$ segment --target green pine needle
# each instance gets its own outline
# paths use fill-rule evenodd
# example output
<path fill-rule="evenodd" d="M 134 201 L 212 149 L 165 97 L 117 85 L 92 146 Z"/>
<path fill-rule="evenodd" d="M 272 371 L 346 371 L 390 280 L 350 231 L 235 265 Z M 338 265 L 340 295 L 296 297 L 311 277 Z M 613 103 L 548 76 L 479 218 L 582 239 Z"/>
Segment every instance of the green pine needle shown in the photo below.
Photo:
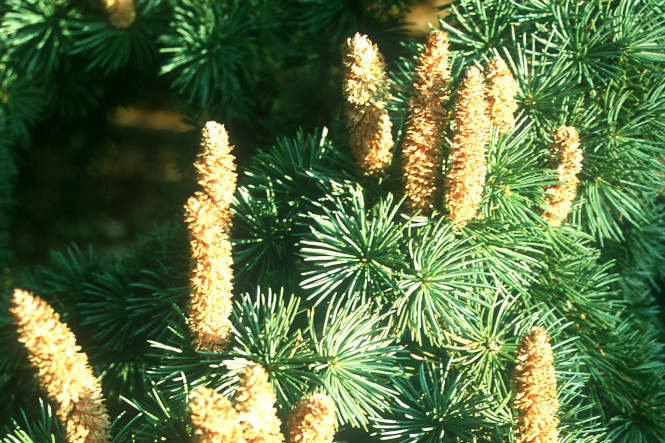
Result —
<path fill-rule="evenodd" d="M 396 275 L 403 266 L 404 258 L 401 249 L 402 235 L 405 225 L 396 219 L 401 203 L 394 203 L 390 194 L 374 208 L 367 208 L 361 189 L 356 187 L 350 191 L 351 200 L 348 204 L 339 199 L 332 200 L 329 204 L 321 205 L 320 210 L 323 214 L 309 213 L 309 221 L 311 235 L 302 239 L 300 253 L 304 260 L 301 286 L 305 289 L 314 289 L 308 297 L 318 304 L 335 293 L 348 298 L 358 297 L 365 302 L 372 300 L 385 299 L 389 293 L 395 291 L 397 287 Z"/>
<path fill-rule="evenodd" d="M 375 417 L 377 429 L 383 440 L 396 440 L 401 443 L 411 442 L 426 443 L 436 443 L 446 441 L 473 441 L 491 435 L 499 419 L 490 410 L 490 397 L 473 388 L 470 381 L 466 380 L 465 371 L 457 371 L 452 368 L 449 361 L 447 365 L 424 362 L 419 365 L 417 373 L 407 380 L 395 379 L 394 384 L 401 394 L 396 402 L 390 406 L 392 414 L 391 418 Z"/>

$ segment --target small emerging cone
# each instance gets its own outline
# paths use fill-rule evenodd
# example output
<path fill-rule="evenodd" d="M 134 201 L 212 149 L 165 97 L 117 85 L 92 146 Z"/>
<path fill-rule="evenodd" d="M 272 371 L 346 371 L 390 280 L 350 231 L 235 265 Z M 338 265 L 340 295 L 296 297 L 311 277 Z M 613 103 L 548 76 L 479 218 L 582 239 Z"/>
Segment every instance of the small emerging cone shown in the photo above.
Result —
<path fill-rule="evenodd" d="M 76 338 L 67 325 L 61 322 L 59 315 L 44 301 L 40 298 L 20 289 L 16 289 L 13 296 L 11 311 L 14 319 L 14 323 L 18 326 L 19 340 L 27 349 L 32 366 L 37 369 L 40 383 L 47 393 L 50 400 L 57 404 L 56 414 L 65 425 L 67 440 L 72 443 L 95 443 L 108 442 L 110 423 L 103 397 L 100 383 L 89 366 L 87 356 L 76 343 Z"/>
<path fill-rule="evenodd" d="M 367 36 L 356 33 L 353 38 L 347 40 L 347 52 L 345 56 L 346 71 L 344 88 L 347 101 L 354 105 L 366 106 L 385 103 L 390 97 L 385 70 L 385 64 L 377 46 L 370 41 Z"/>
<path fill-rule="evenodd" d="M 486 68 L 487 89 L 489 108 L 489 113 L 492 123 L 498 128 L 500 132 L 505 134 L 515 126 L 515 118 L 514 114 L 517 108 L 515 97 L 518 91 L 517 85 L 512 74 L 505 63 L 500 57 L 496 56 L 488 64 Z"/>
<path fill-rule="evenodd" d="M 118 29 L 123 29 L 129 27 L 134 22 L 136 15 L 134 0 L 103 0 L 106 10 L 109 15 L 109 21 L 111 22 L 112 26 Z"/>
<path fill-rule="evenodd" d="M 449 44 L 446 32 L 433 29 L 417 66 L 414 81 L 414 94 L 409 105 L 409 119 L 407 123 L 402 152 L 404 193 L 407 197 L 406 203 L 411 213 L 419 210 L 426 211 L 434 204 L 437 191 L 440 187 L 442 163 L 440 149 L 445 137 L 444 131 L 447 121 L 446 113 L 441 104 L 449 99 L 448 84 L 450 80 L 449 57 Z"/>
<path fill-rule="evenodd" d="M 335 435 L 335 427 L 336 409 L 335 404 L 331 397 L 324 394 L 315 394 L 304 398 L 291 412 L 287 420 L 288 439 L 289 443 L 332 443 Z"/>
<path fill-rule="evenodd" d="M 188 225 L 193 266 L 190 277 L 190 300 L 189 323 L 194 345 L 198 349 L 216 352 L 223 351 L 228 341 L 230 332 L 230 318 L 232 310 L 232 248 L 229 238 L 229 230 L 231 226 L 231 200 L 235 190 L 237 177 L 234 160 L 224 126 L 215 122 L 208 122 L 202 132 L 202 144 L 203 150 L 199 155 L 195 164 L 199 183 L 203 189 L 190 197 L 185 207 L 185 220 Z"/>
<path fill-rule="evenodd" d="M 190 417 L 194 430 L 194 441 L 197 443 L 216 443 L 220 442 L 237 443 L 246 443 L 239 422 L 238 415 L 230 401 L 222 395 L 214 390 L 206 387 L 200 387 L 191 393 L 189 403 Z"/>
<path fill-rule="evenodd" d="M 556 168 L 558 173 L 558 180 L 567 184 L 551 186 L 545 191 L 552 196 L 546 196 L 546 210 L 543 214 L 543 218 L 552 226 L 557 226 L 566 219 L 577 193 L 577 186 L 579 182 L 577 175 L 582 169 L 583 152 L 580 146 L 578 133 L 573 126 L 561 126 L 555 133 L 550 152 L 550 160 L 552 167 Z"/>
<path fill-rule="evenodd" d="M 378 49 L 366 36 L 357 33 L 353 38 L 347 40 L 347 51 L 345 57 L 345 75 L 344 88 L 347 101 L 347 108 L 346 112 L 350 131 L 350 142 L 353 155 L 360 170 L 365 173 L 376 174 L 383 170 L 391 163 L 393 142 L 391 131 L 392 125 L 387 112 L 384 108 L 386 102 L 389 98 L 388 85 L 383 58 Z"/>
<path fill-rule="evenodd" d="M 535 327 L 524 338 L 522 343 L 517 352 L 516 365 L 512 379 L 512 389 L 515 396 L 514 401 L 514 407 L 518 410 L 519 414 L 517 418 L 515 443 L 556 443 L 558 439 L 558 432 L 557 428 L 559 421 L 557 417 L 558 406 L 556 379 L 552 350 L 547 333 L 543 328 Z"/>
<path fill-rule="evenodd" d="M 488 114 L 488 105 L 486 95 L 486 86 L 482 74 L 478 68 L 472 66 L 467 69 L 463 82 L 460 88 L 455 106 L 455 117 L 457 129 L 450 150 L 449 162 L 444 185 L 446 202 L 448 209 L 448 216 L 460 226 L 464 226 L 470 220 L 474 218 L 480 204 L 485 183 L 487 166 L 486 159 L 486 145 L 489 138 L 490 121 Z"/>
<path fill-rule="evenodd" d="M 261 365 L 256 364 L 246 367 L 240 378 L 240 384 L 236 391 L 233 399 L 245 440 L 249 443 L 273 443 L 284 442 L 284 437 L 280 430 L 281 422 L 277 416 L 277 411 L 275 407 L 276 395 L 268 380 L 268 376 Z"/>

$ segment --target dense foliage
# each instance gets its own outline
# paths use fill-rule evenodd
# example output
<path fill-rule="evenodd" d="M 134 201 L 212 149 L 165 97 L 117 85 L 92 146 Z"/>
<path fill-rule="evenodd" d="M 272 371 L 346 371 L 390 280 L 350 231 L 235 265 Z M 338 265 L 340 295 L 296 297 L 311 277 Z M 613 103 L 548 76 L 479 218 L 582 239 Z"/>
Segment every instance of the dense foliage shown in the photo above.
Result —
<path fill-rule="evenodd" d="M 350 159 L 348 131 L 340 114 L 343 41 L 358 31 L 369 35 L 387 55 L 392 97 L 388 104 L 397 154 L 404 136 L 414 69 L 423 45 L 404 36 L 399 28 L 408 1 L 253 1 L 136 0 L 136 20 L 123 30 L 113 27 L 96 1 L 23 0 L 0 6 L 0 90 L 1 234 L 6 227 L 5 200 L 10 201 L 15 158 L 40 119 L 77 117 L 93 111 L 120 75 L 162 76 L 189 102 L 193 119 L 227 121 L 232 144 L 234 127 L 251 128 L 261 119 L 276 141 L 242 163 L 233 204 L 234 303 L 231 342 L 224 353 L 194 350 L 187 327 L 189 253 L 182 217 L 142 238 L 131 253 L 116 260 L 98 259 L 91 249 L 74 247 L 51 255 L 51 263 L 10 281 L 43 296 L 72 328 L 100 379 L 112 417 L 114 441 L 188 441 L 191 435 L 186 399 L 197 386 L 210 386 L 230 398 L 238 385 L 238 374 L 252 361 L 268 371 L 282 418 L 307 392 L 322 391 L 333 397 L 337 407 L 338 441 L 513 441 L 515 417 L 510 379 L 521 338 L 534 326 L 544 327 L 552 340 L 558 390 L 561 442 L 665 442 L 665 366 L 662 292 L 665 216 L 663 196 L 665 122 L 665 3 L 658 0 L 523 1 L 459 0 L 440 8 L 447 13 L 437 26 L 446 31 L 451 42 L 452 99 L 443 106 L 451 115 L 465 67 L 483 66 L 497 54 L 505 60 L 518 85 L 516 124 L 506 135 L 492 128 L 487 148 L 487 178 L 477 218 L 461 228 L 437 210 L 431 215 L 409 213 L 404 203 L 399 155 L 380 177 L 363 177 Z M 11 418 L 3 442 L 38 442 L 62 439 L 62 426 L 52 415 L 17 338 L 4 293 L 0 318 L 0 416 Z M 547 158 L 554 130 L 563 124 L 577 128 L 584 157 L 578 193 L 567 221 L 553 228 L 541 218 L 547 187 L 559 184 Z M 441 152 L 446 159 L 456 127 L 451 118 Z M 398 58 L 398 41 L 404 42 L 403 56 Z"/>

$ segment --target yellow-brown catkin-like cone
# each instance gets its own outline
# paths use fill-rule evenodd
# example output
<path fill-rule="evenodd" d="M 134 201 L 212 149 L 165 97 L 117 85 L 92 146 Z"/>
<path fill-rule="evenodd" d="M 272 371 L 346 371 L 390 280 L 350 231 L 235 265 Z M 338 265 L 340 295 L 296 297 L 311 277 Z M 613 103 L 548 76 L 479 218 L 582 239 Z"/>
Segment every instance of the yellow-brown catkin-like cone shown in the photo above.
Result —
<path fill-rule="evenodd" d="M 518 410 L 519 414 L 517 418 L 515 443 L 556 443 L 558 439 L 557 425 L 559 421 L 557 417 L 558 405 L 556 379 L 552 350 L 547 333 L 543 328 L 535 327 L 524 338 L 522 344 L 517 350 L 516 365 L 512 379 L 512 389 L 515 396 L 514 401 L 514 407 Z"/>
<path fill-rule="evenodd" d="M 245 443 L 237 412 L 233 407 L 230 401 L 222 395 L 212 389 L 205 387 L 200 387 L 191 393 L 189 403 L 190 417 L 194 430 L 194 441 L 197 443 L 217 443 L 221 442 L 234 443 Z"/>
<path fill-rule="evenodd" d="M 486 159 L 486 146 L 489 136 L 490 122 L 488 114 L 488 105 L 486 95 L 486 86 L 482 74 L 478 68 L 472 66 L 467 69 L 463 82 L 460 88 L 455 106 L 455 116 L 457 131 L 454 136 L 450 152 L 449 163 L 444 186 L 446 203 L 448 207 L 448 214 L 458 225 L 463 226 L 476 215 L 482 195 L 485 182 L 487 166 Z"/>
<path fill-rule="evenodd" d="M 546 197 L 547 208 L 542 217 L 552 226 L 557 226 L 566 219 L 576 195 L 579 182 L 577 175 L 582 169 L 583 154 L 580 146 L 578 133 L 574 127 L 568 126 L 561 126 L 555 133 L 550 152 L 550 162 L 552 167 L 557 169 L 559 181 L 567 184 L 552 186 L 545 191 L 552 196 Z"/>
<path fill-rule="evenodd" d="M 335 404 L 331 397 L 324 394 L 316 394 L 303 398 L 299 404 L 292 410 L 287 419 L 288 443 L 329 443 L 333 442 L 335 431 L 335 425 L 336 409 Z"/>
<path fill-rule="evenodd" d="M 123 29 L 129 27 L 134 22 L 136 15 L 134 0 L 103 0 L 106 10 L 109 15 L 109 19 L 113 27 L 119 29 Z"/>
<path fill-rule="evenodd" d="M 203 189 L 190 197 L 185 207 L 185 220 L 188 225 L 193 264 L 190 279 L 190 299 L 189 322 L 195 348 L 220 353 L 228 342 L 230 331 L 230 318 L 232 310 L 232 249 L 229 237 L 231 222 L 230 204 L 236 185 L 237 177 L 234 160 L 224 126 L 215 122 L 208 122 L 202 132 L 202 151 L 199 155 L 195 164 L 199 183 Z"/>
<path fill-rule="evenodd" d="M 383 58 L 378 49 L 365 35 L 357 34 L 347 41 L 347 50 L 344 61 L 345 67 L 345 77 L 344 88 L 347 99 L 347 108 L 346 112 L 350 131 L 350 141 L 352 152 L 361 171 L 368 174 L 378 174 L 391 163 L 393 142 L 391 132 L 392 125 L 387 112 L 384 108 L 385 102 L 389 99 L 388 85 Z"/>
<path fill-rule="evenodd" d="M 409 119 L 407 123 L 402 152 L 403 170 L 403 185 L 407 205 L 411 213 L 420 210 L 426 211 L 434 204 L 437 191 L 440 187 L 442 163 L 440 149 L 445 137 L 444 131 L 447 119 L 442 105 L 449 97 L 448 84 L 450 80 L 448 41 L 446 33 L 441 30 L 433 30 L 417 65 L 414 81 L 414 94 L 409 105 Z"/>
<path fill-rule="evenodd" d="M 13 296 L 11 311 L 16 325 L 18 326 L 19 340 L 27 349 L 32 366 L 37 369 L 40 383 L 47 393 L 50 400 L 57 404 L 56 414 L 65 425 L 67 440 L 72 443 L 91 443 L 108 442 L 110 422 L 102 394 L 100 382 L 93 374 L 86 355 L 76 343 L 76 338 L 67 325 L 61 322 L 58 314 L 44 301 L 40 298 L 20 289 L 16 289 Z"/>
<path fill-rule="evenodd" d="M 496 56 L 488 64 L 486 68 L 487 89 L 489 108 L 489 113 L 492 123 L 498 128 L 500 132 L 505 134 L 515 126 L 515 118 L 514 114 L 517 108 L 515 97 L 518 91 L 517 85 L 512 74 L 505 63 L 500 57 Z"/>
<path fill-rule="evenodd" d="M 233 399 L 245 440 L 249 443 L 273 443 L 284 442 L 284 437 L 280 430 L 281 422 L 277 416 L 275 405 L 277 400 L 275 392 L 268 380 L 268 376 L 261 365 L 255 364 L 246 367 L 240 378 L 240 384 L 236 391 Z"/>

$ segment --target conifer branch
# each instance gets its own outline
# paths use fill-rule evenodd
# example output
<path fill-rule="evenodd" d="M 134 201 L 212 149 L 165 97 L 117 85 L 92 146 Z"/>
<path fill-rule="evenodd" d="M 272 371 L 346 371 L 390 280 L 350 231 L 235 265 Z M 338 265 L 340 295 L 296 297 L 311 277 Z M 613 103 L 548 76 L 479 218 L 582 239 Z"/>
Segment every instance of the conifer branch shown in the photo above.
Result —
<path fill-rule="evenodd" d="M 159 73 L 170 77 L 158 90 L 186 96 L 193 121 L 205 116 L 244 117 L 233 122 L 250 149 L 277 135 L 276 144 L 247 155 L 240 192 L 235 192 L 235 166 L 225 129 L 212 121 L 203 129 L 203 150 L 195 166 L 200 187 L 185 206 L 190 245 L 182 232 L 158 233 L 117 259 L 101 258 L 72 249 L 26 276 L 10 275 L 17 285 L 44 295 L 78 336 L 99 373 L 111 416 L 121 412 L 120 398 L 132 407 L 105 432 L 120 442 L 231 440 L 235 441 L 372 441 L 375 437 L 402 443 L 438 443 L 445 441 L 604 443 L 661 441 L 665 432 L 665 376 L 662 290 L 665 258 L 665 148 L 665 7 L 660 0 L 575 1 L 541 0 L 457 0 L 437 9 L 448 11 L 417 57 L 420 46 L 395 32 L 412 0 L 298 0 L 291 2 L 214 0 L 0 0 L 0 138 L 0 206 L 11 204 L 16 161 L 34 131 L 74 116 L 98 123 L 107 107 L 144 101 L 143 82 L 131 88 L 117 82 L 121 77 L 151 81 Z M 10 425 L 3 443 L 60 441 L 72 427 L 35 400 L 39 386 L 16 339 L 15 316 L 33 327 L 36 316 L 0 308 L 0 425 Z M 391 131 L 402 146 L 398 181 L 385 174 L 394 149 Z M 0 260 L 9 237 L 6 214 L 0 214 Z M 334 54 L 347 42 L 344 77 Z M 347 130 L 330 121 L 346 105 Z M 397 36 L 411 55 L 395 61 Z M 370 32 L 391 64 L 388 71 L 378 48 L 361 33 Z M 57 338 L 52 327 L 30 346 Z M 407 215 L 393 196 L 401 184 Z M 53 394 L 79 404 L 64 387 Z M 74 343 L 64 340 L 70 357 L 80 356 Z M 450 81 L 457 87 L 457 102 L 448 101 Z M 354 160 L 341 153 L 350 138 Z M 379 180 L 356 177 L 358 168 Z M 550 169 L 544 157 L 552 138 Z M 12 305 L 12 296 L 5 291 L 0 302 Z M 475 67 L 488 62 L 485 79 Z M 577 131 L 584 136 L 583 160 Z"/>
<path fill-rule="evenodd" d="M 309 338 L 304 336 L 303 331 L 297 327 L 301 320 L 297 314 L 302 313 L 301 300 L 293 295 L 287 298 L 283 292 L 277 293 L 269 290 L 264 295 L 258 287 L 256 298 L 245 294 L 237 303 L 233 315 L 233 364 L 240 372 L 251 361 L 270 369 L 271 382 L 280 406 L 284 410 L 289 410 L 306 394 L 308 387 L 320 384 L 320 376 L 311 370 L 311 365 L 320 360 L 313 352 Z"/>

